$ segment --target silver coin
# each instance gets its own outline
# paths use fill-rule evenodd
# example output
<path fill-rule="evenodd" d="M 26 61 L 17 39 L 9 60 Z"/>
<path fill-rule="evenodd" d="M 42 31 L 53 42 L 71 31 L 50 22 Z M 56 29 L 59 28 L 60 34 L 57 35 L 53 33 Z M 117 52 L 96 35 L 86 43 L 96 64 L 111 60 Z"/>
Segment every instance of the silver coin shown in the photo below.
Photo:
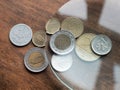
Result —
<path fill-rule="evenodd" d="M 54 69 L 59 72 L 64 72 L 68 70 L 72 65 L 73 62 L 72 55 L 70 54 L 66 55 L 62 55 L 64 56 L 58 55 L 53 55 L 51 60 L 51 64 Z"/>
<path fill-rule="evenodd" d="M 24 24 L 18 24 L 14 26 L 13 26 L 10 31 L 9 36 L 10 40 L 14 45 L 19 46 L 25 46 L 26 45 L 31 41 L 32 37 L 32 30 L 28 25 Z"/>
<path fill-rule="evenodd" d="M 104 35 L 100 34 L 102 35 L 98 35 L 93 39 L 91 44 L 92 48 L 92 49 L 96 54 L 101 55 L 105 55 L 109 53 L 111 51 L 112 47 L 112 42 L 108 36 Z"/>
<path fill-rule="evenodd" d="M 25 54 L 25 56 L 24 56 L 24 64 L 27 69 L 32 72 L 40 72 L 47 68 L 48 65 L 48 59 L 47 59 L 47 55 L 46 55 L 45 50 L 40 48 L 34 47 L 34 48 L 32 48 Z M 40 63 L 41 61 L 38 61 L 39 58 L 41 59 L 41 56 L 39 56 L 39 55 L 42 55 L 44 59 L 44 60 L 42 64 Z M 30 62 L 29 61 L 31 59 L 31 60 L 35 60 L 35 63 L 33 62 L 32 64 L 34 64 L 34 66 L 30 65 Z M 34 55 L 31 54 L 36 53 L 40 54 L 37 56 L 35 54 Z M 38 63 L 39 65 L 37 65 Z M 32 58 L 31 58 L 32 57 Z M 37 61 L 37 62 L 36 62 Z M 36 64 L 36 65 L 35 65 Z"/>
<path fill-rule="evenodd" d="M 64 30 L 60 30 L 62 31 L 59 31 L 52 35 L 51 39 L 50 40 L 50 47 L 54 53 L 61 55 L 64 55 L 69 53 L 74 49 L 75 45 L 75 39 L 72 33 L 69 32 Z"/>

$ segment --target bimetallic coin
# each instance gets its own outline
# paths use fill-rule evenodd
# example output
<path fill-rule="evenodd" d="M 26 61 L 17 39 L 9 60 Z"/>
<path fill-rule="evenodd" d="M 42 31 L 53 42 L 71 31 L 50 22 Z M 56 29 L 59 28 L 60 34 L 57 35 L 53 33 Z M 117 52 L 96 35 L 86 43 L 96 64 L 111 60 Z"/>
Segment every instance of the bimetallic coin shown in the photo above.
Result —
<path fill-rule="evenodd" d="M 51 39 L 50 40 L 50 47 L 54 53 L 61 55 L 64 55 L 69 53 L 74 49 L 75 43 L 75 39 L 72 33 L 71 33 L 67 31 L 62 30 L 60 31 L 59 31 L 52 35 Z"/>
<path fill-rule="evenodd" d="M 78 55 L 78 57 L 85 61 L 94 61 L 100 58 L 100 56 L 95 54 L 92 50 L 91 48 L 91 44 L 90 46 L 92 39 L 97 35 L 90 33 L 86 33 L 84 34 L 77 39 L 76 44 L 75 50 L 77 55 Z"/>
<path fill-rule="evenodd" d="M 47 39 L 46 33 L 42 30 L 38 31 L 33 34 L 32 41 L 35 46 L 40 47 L 44 47 Z"/>
<path fill-rule="evenodd" d="M 109 53 L 111 51 L 112 47 L 112 42 L 108 36 L 104 35 L 100 34 L 102 35 L 98 35 L 93 39 L 91 44 L 92 48 L 92 49 L 96 54 L 101 55 L 105 55 Z"/>
<path fill-rule="evenodd" d="M 60 23 L 58 19 L 56 18 L 53 18 L 49 19 L 49 20 L 46 24 L 45 29 L 46 27 L 46 33 L 50 34 L 54 34 L 55 32 L 59 31 L 60 27 Z"/>
<path fill-rule="evenodd" d="M 32 37 L 32 30 L 28 25 L 24 24 L 18 24 L 14 26 L 13 26 L 11 30 L 10 31 L 9 36 L 10 40 L 14 45 L 19 46 L 25 46 L 26 45 L 31 41 Z"/>
<path fill-rule="evenodd" d="M 47 56 L 44 50 L 44 49 L 39 48 L 35 47 L 36 48 L 32 48 L 25 54 L 24 59 L 24 64 L 27 69 L 32 72 L 40 72 L 44 70 L 46 67 L 47 69 L 48 63 Z"/>
<path fill-rule="evenodd" d="M 53 55 L 51 60 L 51 64 L 54 69 L 59 72 L 64 72 L 68 70 L 72 65 L 73 62 L 72 55 L 68 55 L 70 54 L 62 56 L 58 55 Z"/>
<path fill-rule="evenodd" d="M 71 32 L 74 36 L 76 38 L 80 36 L 83 32 L 84 28 L 83 22 L 78 18 L 74 17 L 68 17 L 64 20 L 63 21 L 61 25 L 61 29 L 63 30 L 67 30 Z"/>

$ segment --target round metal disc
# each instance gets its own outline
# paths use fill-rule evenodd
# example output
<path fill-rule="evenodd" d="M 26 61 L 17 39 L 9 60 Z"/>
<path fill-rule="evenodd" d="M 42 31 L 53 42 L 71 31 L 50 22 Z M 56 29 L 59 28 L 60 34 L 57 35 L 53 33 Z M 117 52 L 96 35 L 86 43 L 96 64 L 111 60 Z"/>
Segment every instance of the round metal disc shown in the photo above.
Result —
<path fill-rule="evenodd" d="M 36 48 L 32 48 L 25 54 L 24 59 L 24 64 L 27 69 L 32 72 L 40 72 L 47 68 L 48 64 L 48 62 L 46 54 L 44 50 L 44 49 L 39 48 L 35 47 Z M 37 67 L 32 67 L 29 62 L 29 60 L 30 56 L 34 53 L 38 53 L 44 57 L 44 64 L 43 62 L 41 66 L 40 64 L 40 66 L 36 68 Z M 33 59 L 37 59 L 40 57 L 36 57 L 34 54 Z M 37 63 L 39 63 L 38 60 Z M 36 64 L 36 63 L 35 62 L 35 64 Z"/>
<path fill-rule="evenodd" d="M 67 54 L 69 55 L 59 56 L 61 55 L 53 55 L 51 60 L 51 64 L 54 69 L 59 72 L 64 72 L 68 70 L 72 65 L 73 60 L 71 55 Z"/>
<path fill-rule="evenodd" d="M 71 33 L 67 31 L 62 30 L 60 31 L 59 31 L 52 35 L 51 39 L 50 40 L 50 47 L 54 53 L 61 55 L 64 55 L 69 53 L 74 49 L 75 43 L 75 39 L 72 33 Z"/>
<path fill-rule="evenodd" d="M 76 44 L 75 50 L 77 55 L 78 55 L 78 57 L 85 61 L 94 61 L 100 58 L 100 56 L 95 54 L 92 50 L 91 48 L 91 44 L 90 46 L 92 39 L 97 35 L 90 33 L 86 33 L 84 34 L 77 39 Z"/>
<path fill-rule="evenodd" d="M 32 41 L 35 46 L 40 47 L 44 47 L 45 45 L 45 43 L 47 39 L 46 33 L 42 30 L 38 31 L 33 34 Z"/>
<path fill-rule="evenodd" d="M 54 34 L 55 32 L 59 31 L 60 27 L 60 23 L 58 19 L 56 18 L 51 18 L 51 20 L 50 18 L 46 24 L 45 29 L 46 27 L 46 33 L 50 34 Z"/>
<path fill-rule="evenodd" d="M 61 25 L 61 29 L 63 30 L 67 30 L 71 32 L 74 36 L 76 38 L 80 36 L 83 32 L 84 28 L 83 22 L 78 18 L 74 17 L 68 17 L 64 20 L 63 21 Z"/>
<path fill-rule="evenodd" d="M 10 40 L 14 45 L 19 46 L 25 46 L 26 45 L 31 41 L 32 37 L 32 30 L 28 25 L 24 24 L 18 24 L 14 26 L 13 26 L 11 30 L 10 31 L 9 36 Z"/>
<path fill-rule="evenodd" d="M 104 35 L 100 34 L 102 35 L 98 35 L 93 39 L 91 44 L 92 48 L 92 49 L 96 54 L 100 55 L 104 55 L 108 54 L 111 50 L 112 46 L 112 42 L 108 36 Z"/>

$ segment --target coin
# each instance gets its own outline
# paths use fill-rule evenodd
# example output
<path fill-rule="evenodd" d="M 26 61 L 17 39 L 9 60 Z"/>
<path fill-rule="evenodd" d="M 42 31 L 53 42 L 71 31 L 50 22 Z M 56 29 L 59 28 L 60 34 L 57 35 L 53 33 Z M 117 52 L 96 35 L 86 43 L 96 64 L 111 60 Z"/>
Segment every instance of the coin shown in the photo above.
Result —
<path fill-rule="evenodd" d="M 68 17 L 64 20 L 63 21 L 61 25 L 61 29 L 63 30 L 67 30 L 71 32 L 74 36 L 76 38 L 80 36 L 83 32 L 84 28 L 83 22 L 78 18 L 74 17 Z"/>
<path fill-rule="evenodd" d="M 71 33 L 67 31 L 62 30 L 60 31 L 59 31 L 52 35 L 51 39 L 50 40 L 50 47 L 54 53 L 61 55 L 64 55 L 69 53 L 74 49 L 75 43 L 75 39 L 72 33 Z"/>
<path fill-rule="evenodd" d="M 60 23 L 58 19 L 56 18 L 51 18 L 51 20 L 50 18 L 46 24 L 45 29 L 46 27 L 46 33 L 50 34 L 54 34 L 55 32 L 59 31 L 60 27 Z"/>
<path fill-rule="evenodd" d="M 94 61 L 100 58 L 100 56 L 95 54 L 92 50 L 91 48 L 91 44 L 90 46 L 92 39 L 97 35 L 90 33 L 86 33 L 84 34 L 77 39 L 76 44 L 75 50 L 77 55 L 78 55 L 78 57 L 85 61 Z"/>
<path fill-rule="evenodd" d="M 104 35 L 100 34 L 102 35 L 97 35 L 92 41 L 91 45 L 92 49 L 96 54 L 101 55 L 105 55 L 109 53 L 111 51 L 112 47 L 112 42 L 108 36 Z"/>
<path fill-rule="evenodd" d="M 62 55 L 55 55 L 55 53 L 52 57 L 51 62 L 52 67 L 57 71 L 60 72 L 64 72 L 68 70 L 72 65 L 73 62 L 72 55 L 68 54 L 69 55 L 60 56 Z"/>
<path fill-rule="evenodd" d="M 43 30 L 39 30 L 41 31 L 38 31 L 33 34 L 32 41 L 35 46 L 40 47 L 44 47 L 45 45 L 46 40 L 47 38 L 46 34 Z"/>
<path fill-rule="evenodd" d="M 43 71 L 46 67 L 47 69 L 48 63 L 48 62 L 46 54 L 44 50 L 40 48 L 34 47 L 36 48 L 32 48 L 25 54 L 24 59 L 24 64 L 27 69 L 32 72 L 40 72 Z"/>
<path fill-rule="evenodd" d="M 32 30 L 28 25 L 24 24 L 18 24 L 14 26 L 13 26 L 10 31 L 9 36 L 10 40 L 14 45 L 19 46 L 25 46 L 26 45 L 31 41 L 32 37 Z"/>

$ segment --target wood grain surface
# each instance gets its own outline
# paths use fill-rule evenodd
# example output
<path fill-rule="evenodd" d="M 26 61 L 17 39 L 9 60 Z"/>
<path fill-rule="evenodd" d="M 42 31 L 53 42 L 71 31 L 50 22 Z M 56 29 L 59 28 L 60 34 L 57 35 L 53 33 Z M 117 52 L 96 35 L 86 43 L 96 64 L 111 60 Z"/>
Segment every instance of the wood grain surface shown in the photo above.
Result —
<path fill-rule="evenodd" d="M 30 72 L 24 67 L 23 60 L 25 54 L 30 48 L 34 47 L 31 43 L 24 47 L 17 47 L 11 44 L 8 37 L 10 29 L 14 26 L 13 25 L 20 23 L 24 23 L 28 25 L 32 28 L 33 32 L 35 32 L 39 30 L 45 30 L 45 24 L 49 18 L 51 18 L 58 10 L 67 0 L 0 0 L 0 90 L 66 90 L 67 88 L 58 81 L 54 75 L 49 67 L 44 71 L 40 73 L 36 74 Z"/>
<path fill-rule="evenodd" d="M 11 44 L 8 37 L 10 29 L 12 28 L 12 26 L 18 23 L 24 23 L 28 25 L 32 28 L 33 32 L 35 32 L 39 30 L 45 30 L 45 24 L 49 18 L 53 16 L 58 18 L 62 21 L 65 17 L 66 16 L 61 16 L 58 14 L 54 14 L 57 12 L 61 5 L 62 5 L 69 0 L 0 0 L 0 90 L 68 90 L 65 86 L 60 83 L 56 78 L 49 67 L 44 71 L 40 73 L 36 74 L 29 72 L 24 66 L 23 61 L 24 55 L 26 51 L 35 46 L 31 43 L 24 47 L 17 47 Z M 95 90 L 114 90 L 115 80 L 114 82 L 113 73 L 113 68 L 115 64 L 116 64 L 120 65 L 120 35 L 110 30 L 103 27 L 98 24 L 98 20 L 99 20 L 102 8 L 104 4 L 104 0 L 85 0 L 87 1 L 88 9 L 88 20 L 84 21 L 85 28 L 85 32 L 89 32 L 98 33 L 96 34 L 102 33 L 107 35 L 111 38 L 113 45 L 112 51 L 106 56 L 102 58 L 102 62 L 100 72 L 96 82 Z M 47 52 L 48 56 L 51 57 L 52 53 L 48 46 L 46 49 L 50 52 Z M 49 41 L 49 37 L 48 35 L 48 39 Z M 79 89 L 74 89 L 77 90 Z"/>

